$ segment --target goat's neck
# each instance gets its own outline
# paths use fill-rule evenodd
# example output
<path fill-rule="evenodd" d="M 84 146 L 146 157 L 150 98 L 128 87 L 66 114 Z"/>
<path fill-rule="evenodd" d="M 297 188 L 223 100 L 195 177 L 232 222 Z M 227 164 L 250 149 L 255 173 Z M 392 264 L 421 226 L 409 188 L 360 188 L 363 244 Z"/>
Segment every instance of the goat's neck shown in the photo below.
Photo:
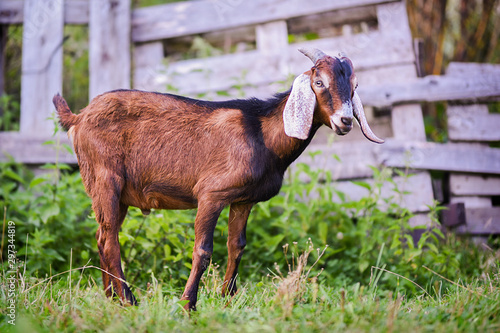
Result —
<path fill-rule="evenodd" d="M 280 158 L 285 168 L 287 168 L 305 149 L 309 144 L 320 125 L 315 123 L 312 125 L 309 136 L 306 140 L 302 140 L 287 136 L 284 129 L 283 114 L 284 107 L 288 99 L 287 95 L 276 108 L 266 117 L 262 119 L 262 129 L 264 141 L 267 148 L 274 152 L 275 155 Z"/>

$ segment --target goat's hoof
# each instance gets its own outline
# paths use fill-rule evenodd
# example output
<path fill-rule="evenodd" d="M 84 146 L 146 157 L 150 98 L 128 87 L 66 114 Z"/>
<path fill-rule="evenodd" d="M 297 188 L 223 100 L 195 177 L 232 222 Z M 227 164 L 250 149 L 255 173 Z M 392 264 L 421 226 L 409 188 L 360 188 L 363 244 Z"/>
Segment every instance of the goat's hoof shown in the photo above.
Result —
<path fill-rule="evenodd" d="M 128 287 L 124 289 L 124 293 L 125 299 L 124 304 L 130 306 L 137 306 L 138 304 L 138 303 L 135 297 Z"/>

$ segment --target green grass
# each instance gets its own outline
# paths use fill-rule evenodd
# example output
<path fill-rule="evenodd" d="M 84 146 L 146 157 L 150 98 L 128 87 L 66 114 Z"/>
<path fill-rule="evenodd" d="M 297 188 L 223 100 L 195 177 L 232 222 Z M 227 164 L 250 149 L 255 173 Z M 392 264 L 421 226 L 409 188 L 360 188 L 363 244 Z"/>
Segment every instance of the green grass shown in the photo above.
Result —
<path fill-rule="evenodd" d="M 302 256 L 290 263 L 291 271 L 282 274 L 277 267 L 259 281 L 244 284 L 232 299 L 220 297 L 221 275 L 217 265 L 211 265 L 204 276 L 199 294 L 198 311 L 189 314 L 182 309 L 184 303 L 178 299 L 183 290 L 168 286 L 168 281 L 159 282 L 153 275 L 145 290 L 139 287 L 133 288 L 139 302 L 138 307 L 123 307 L 119 301 L 106 298 L 100 286 L 88 273 L 96 268 L 77 269 L 50 279 L 24 277 L 19 273 L 19 285 L 16 291 L 16 326 L 10 325 L 6 316 L 6 286 L 2 284 L 0 331 L 18 332 L 185 332 L 403 332 L 496 332 L 500 330 L 500 273 L 493 276 L 486 274 L 467 283 L 462 281 L 448 283 L 447 278 L 435 274 L 435 279 L 426 286 L 421 286 L 420 293 L 405 294 L 404 289 L 389 290 L 378 287 L 378 281 L 383 278 L 398 279 L 397 272 L 388 272 L 372 267 L 372 278 L 368 285 L 357 284 L 342 286 L 329 284 L 326 279 L 318 283 L 317 274 L 309 272 L 312 259 Z"/>
<path fill-rule="evenodd" d="M 393 177 L 412 177 L 399 170 L 373 168 L 375 183 L 354 182 L 367 190 L 367 195 L 356 202 L 347 200 L 346 195 L 336 189 L 329 173 L 301 164 L 285 183 L 281 194 L 255 206 L 248 223 L 248 242 L 240 268 L 239 293 L 232 299 L 220 297 L 223 269 L 227 255 L 226 248 L 228 209 L 222 213 L 216 228 L 213 261 L 222 265 L 212 264 L 202 279 L 197 312 L 186 314 L 179 299 L 190 269 L 194 237 L 193 222 L 195 211 L 155 211 L 145 217 L 136 209 L 131 209 L 120 233 L 122 260 L 125 274 L 140 304 L 136 307 L 123 307 L 118 300 L 110 300 L 104 296 L 99 269 L 93 266 L 99 261 L 94 237 L 96 225 L 79 174 L 60 164 L 45 166 L 51 172 L 35 177 L 23 166 L 10 161 L 0 164 L 0 202 L 6 227 L 2 232 L 3 253 L 0 262 L 0 332 L 220 332 L 500 332 L 500 288 L 499 239 L 491 239 L 490 248 L 478 248 L 471 242 L 440 229 L 437 217 L 440 207 L 430 207 L 429 218 L 433 225 L 425 228 L 420 240 L 413 240 L 408 220 L 414 215 L 398 204 L 405 189 L 398 186 Z M 18 262 L 14 295 L 8 285 L 10 256 Z M 382 199 L 380 191 L 384 184 L 393 186 L 393 197 Z M 15 301 L 16 326 L 9 324 L 9 303 Z M 14 255 L 7 251 L 13 243 L 18 254 Z M 389 206 L 385 210 L 379 209 L 381 199 Z M 300 182 L 300 175 L 306 175 L 311 182 Z M 309 192 L 318 195 L 312 200 L 306 200 Z"/>

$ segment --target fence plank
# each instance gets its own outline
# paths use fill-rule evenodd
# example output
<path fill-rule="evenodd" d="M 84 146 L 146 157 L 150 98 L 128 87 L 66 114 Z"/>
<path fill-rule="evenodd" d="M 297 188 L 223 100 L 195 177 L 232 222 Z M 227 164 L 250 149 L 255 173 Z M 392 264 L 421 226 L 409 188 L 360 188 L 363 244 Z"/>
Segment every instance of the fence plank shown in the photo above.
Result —
<path fill-rule="evenodd" d="M 90 0 L 72 0 L 70 1 L 64 1 L 64 19 L 66 24 L 89 24 L 89 14 Z"/>
<path fill-rule="evenodd" d="M 491 196 L 500 195 L 500 177 L 480 176 L 471 175 L 463 174 L 450 174 L 450 190 L 453 195 L 466 196 L 474 195 L 485 196 Z"/>
<path fill-rule="evenodd" d="M 309 146 L 307 152 L 319 151 L 323 152 L 313 159 L 306 153 L 302 154 L 296 161 L 308 164 L 314 169 L 321 169 L 330 170 L 334 179 L 350 179 L 371 177 L 373 173 L 369 166 L 383 166 L 401 168 L 410 168 L 422 170 L 433 170 L 467 172 L 491 174 L 500 174 L 500 149 L 485 147 L 477 147 L 472 149 L 468 144 L 443 144 L 427 142 L 403 142 L 388 138 L 384 144 L 378 145 L 366 141 L 356 142 L 356 149 L 353 149 L 353 142 L 337 142 L 330 145 L 324 145 L 318 144 Z M 341 162 L 337 160 L 335 156 L 340 156 Z"/>
<path fill-rule="evenodd" d="M 446 70 L 446 75 L 451 76 L 457 77 L 480 76 L 500 76 L 500 66 L 497 64 L 480 63 L 476 63 L 468 62 L 470 63 L 455 62 L 451 62 L 448 66 Z"/>
<path fill-rule="evenodd" d="M 466 208 L 466 209 L 473 208 L 479 208 L 492 207 L 492 201 L 490 197 L 470 196 L 453 196 L 449 199 L 451 204 L 463 203 Z"/>
<path fill-rule="evenodd" d="M 466 225 L 462 225 L 456 228 L 455 232 L 459 234 L 470 234 L 474 235 L 479 234 L 500 234 L 500 207 L 492 207 L 490 208 L 478 208 L 466 209 Z"/>
<path fill-rule="evenodd" d="M 277 54 L 279 55 L 285 51 L 285 53 L 288 46 L 288 34 L 286 21 L 276 21 L 263 24 L 256 26 L 256 40 L 257 48 L 261 53 L 265 55 L 270 54 Z"/>
<path fill-rule="evenodd" d="M 130 0 L 90 0 L 89 45 L 89 70 L 90 74 L 89 87 L 89 95 L 91 99 L 99 94 L 113 89 L 130 88 L 131 71 L 130 46 Z"/>
<path fill-rule="evenodd" d="M 89 19 L 88 11 L 89 4 L 89 0 L 73 0 L 64 2 L 64 22 L 68 24 L 87 24 Z M 21 24 L 24 20 L 24 6 L 25 0 L 2 0 L 0 3 L 0 24 Z"/>
<path fill-rule="evenodd" d="M 394 138 L 404 141 L 425 141 L 426 137 L 421 105 L 419 104 L 410 104 L 408 105 L 395 106 L 392 110 L 392 127 L 394 135 Z"/>
<path fill-rule="evenodd" d="M 162 42 L 153 42 L 147 43 L 136 44 L 134 47 L 134 80 L 133 85 L 135 89 L 147 90 L 149 86 L 153 85 L 155 80 L 156 70 L 162 67 L 164 56 L 163 46 Z"/>
<path fill-rule="evenodd" d="M 377 156 L 380 162 L 387 166 L 403 168 L 408 167 L 418 169 L 466 172 L 494 174 L 500 174 L 500 149 L 485 147 L 479 147 L 471 148 L 471 145 L 454 143 L 443 144 L 427 142 L 412 142 L 398 143 L 388 139 L 385 144 L 379 147 L 379 152 Z"/>
<path fill-rule="evenodd" d="M 18 24 L 23 22 L 24 16 L 24 0 L 2 0 L 0 3 L 0 24 Z"/>
<path fill-rule="evenodd" d="M 7 36 L 8 26 L 6 25 L 0 25 L 0 96 L 2 93 L 3 95 L 5 82 L 4 81 L 6 76 L 4 70 L 5 72 L 5 51 L 7 40 Z M 0 116 L 2 112 L 2 110 L 1 109 L 0 112 Z"/>
<path fill-rule="evenodd" d="M 25 0 L 24 15 L 25 19 L 23 33 L 22 71 L 21 88 L 21 109 L 20 130 L 24 133 L 51 133 L 54 127 L 53 121 L 47 119 L 53 112 L 52 98 L 54 94 L 62 91 L 62 69 L 63 15 L 63 2 L 47 0 Z"/>
<path fill-rule="evenodd" d="M 390 204 L 397 202 L 402 207 L 414 212 L 429 212 L 428 206 L 433 205 L 433 190 L 431 184 L 431 178 L 428 172 L 413 174 L 407 178 L 397 177 L 393 177 L 394 183 L 387 182 L 383 184 L 380 195 L 379 206 L 382 210 L 387 210 Z M 368 189 L 350 182 L 342 181 L 334 184 L 335 189 L 346 194 L 347 201 L 357 201 L 369 194 Z M 363 179 L 361 180 L 374 187 L 374 179 Z M 401 193 L 407 193 L 402 195 L 395 192 L 395 188 Z"/>
<path fill-rule="evenodd" d="M 365 101 L 369 101 L 370 105 L 381 107 L 386 107 L 397 104 L 403 103 L 422 102 L 451 101 L 466 101 L 468 102 L 496 100 L 500 99 L 500 76 L 476 77 L 478 76 L 464 77 L 455 77 L 444 75 L 442 76 L 429 76 L 412 80 L 405 84 L 392 84 L 377 86 L 360 86 L 359 90 L 359 94 Z"/>
<path fill-rule="evenodd" d="M 401 46 L 399 52 L 393 53 L 387 51 L 395 48 L 394 43 L 375 30 L 361 35 L 334 37 L 299 43 L 289 45 L 283 53 L 287 55 L 288 62 L 285 67 L 281 65 L 283 60 L 282 56 L 271 56 L 263 57 L 259 50 L 250 51 L 240 54 L 231 54 L 210 58 L 181 61 L 156 69 L 157 75 L 152 85 L 147 90 L 164 91 L 167 85 L 174 85 L 181 94 L 195 95 L 209 91 L 228 90 L 236 83 L 234 78 L 246 72 L 245 81 L 250 85 L 266 85 L 281 80 L 285 80 L 290 73 L 297 74 L 303 72 L 311 67 L 311 61 L 296 50 L 301 47 L 321 49 L 328 54 L 336 55 L 340 51 L 344 51 L 352 60 L 357 71 L 394 65 L 411 64 L 414 60 L 411 44 L 407 47 Z M 178 76 L 182 76 L 183 80 L 178 80 Z"/>
<path fill-rule="evenodd" d="M 77 164 L 76 156 L 67 152 L 62 146 L 58 154 L 54 146 L 55 145 L 44 145 L 43 142 L 58 140 L 50 135 L 37 135 L 33 133 L 7 132 L 0 132 L 0 161 L 4 161 L 7 160 L 7 156 L 12 156 L 16 162 L 32 165 L 42 165 L 48 163 L 53 163 L 57 160 L 58 162 L 72 164 Z M 65 133 L 59 133 L 60 144 L 72 145 Z"/>
<path fill-rule="evenodd" d="M 459 141 L 500 141 L 500 114 L 488 114 L 488 109 L 487 105 L 472 105 L 470 106 L 447 106 L 448 130 L 448 135 L 450 140 Z"/>
<path fill-rule="evenodd" d="M 285 20 L 290 18 L 336 10 L 376 4 L 394 1 L 395 0 L 345 0 L 329 1 L 319 0 L 297 1 L 265 0 L 244 1 L 240 0 L 233 1 L 219 0 L 215 1 L 204 0 L 197 1 L 177 3 L 141 8 L 134 10 L 132 20 L 132 38 L 134 42 L 142 42 L 203 33 L 248 25 L 255 25 L 272 21 Z"/>

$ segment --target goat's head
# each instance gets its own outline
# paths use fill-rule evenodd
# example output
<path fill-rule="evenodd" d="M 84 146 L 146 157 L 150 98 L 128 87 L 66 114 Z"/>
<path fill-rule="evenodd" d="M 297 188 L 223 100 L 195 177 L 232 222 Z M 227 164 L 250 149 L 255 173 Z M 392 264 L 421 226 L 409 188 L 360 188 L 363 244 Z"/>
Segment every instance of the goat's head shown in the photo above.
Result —
<path fill-rule="evenodd" d="M 289 98 L 285 107 L 284 114 L 285 131 L 287 135 L 301 139 L 307 139 L 314 118 L 320 122 L 332 128 L 340 135 L 346 135 L 352 128 L 353 118 L 357 118 L 364 136 L 371 141 L 378 143 L 384 142 L 375 135 L 368 125 L 362 104 L 356 90 L 358 84 L 351 60 L 341 53 L 338 57 L 331 57 L 317 49 L 300 49 L 298 50 L 311 59 L 314 64 L 310 71 L 300 75 L 295 79 Z"/>

